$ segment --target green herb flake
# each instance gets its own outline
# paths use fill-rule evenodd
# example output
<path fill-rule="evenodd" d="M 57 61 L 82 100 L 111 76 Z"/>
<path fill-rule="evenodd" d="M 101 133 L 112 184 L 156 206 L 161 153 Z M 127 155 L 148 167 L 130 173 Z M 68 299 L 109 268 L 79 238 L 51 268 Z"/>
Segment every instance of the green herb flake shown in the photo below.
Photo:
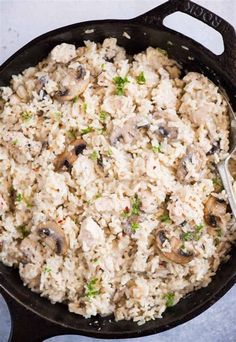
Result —
<path fill-rule="evenodd" d="M 99 193 L 97 193 L 95 197 L 95 199 L 101 198 L 101 194 Z"/>
<path fill-rule="evenodd" d="M 16 227 L 16 230 L 21 234 L 23 239 L 29 235 L 30 233 L 30 231 L 28 230 L 26 225 L 20 225 Z"/>
<path fill-rule="evenodd" d="M 146 79 L 143 72 L 141 72 L 136 78 L 137 83 L 141 85 L 145 84 L 146 83 Z"/>
<path fill-rule="evenodd" d="M 91 261 L 96 264 L 99 263 L 100 259 L 99 258 L 95 258 Z"/>
<path fill-rule="evenodd" d="M 94 151 L 93 151 L 90 156 L 90 157 L 92 160 L 96 160 L 100 157 L 99 156 L 98 152 Z"/>
<path fill-rule="evenodd" d="M 219 238 L 215 238 L 214 241 L 215 246 L 218 246 L 220 242 Z"/>
<path fill-rule="evenodd" d="M 131 225 L 131 230 L 134 232 L 136 232 L 140 227 L 138 223 L 136 222 L 131 222 L 130 227 Z"/>
<path fill-rule="evenodd" d="M 106 131 L 106 129 L 104 128 L 98 128 L 100 129 L 96 129 L 97 133 L 101 135 L 103 135 Z"/>
<path fill-rule="evenodd" d="M 220 191 L 224 190 L 223 189 L 223 185 L 221 179 L 218 177 L 216 177 L 212 179 L 213 185 L 215 189 L 215 190 Z"/>
<path fill-rule="evenodd" d="M 161 145 L 153 145 L 152 147 L 152 151 L 155 153 L 161 153 L 162 152 Z"/>
<path fill-rule="evenodd" d="M 84 112 L 85 113 L 86 113 L 88 106 L 86 102 L 84 102 L 82 106 L 82 108 Z"/>
<path fill-rule="evenodd" d="M 201 233 L 204 227 L 203 224 L 200 224 L 196 226 L 195 231 L 193 234 L 193 236 L 194 240 L 198 241 L 201 237 Z"/>
<path fill-rule="evenodd" d="M 80 133 L 82 134 L 80 135 L 84 135 L 94 131 L 94 128 L 90 126 L 86 127 L 88 128 L 82 129 Z"/>
<path fill-rule="evenodd" d="M 163 296 L 165 297 L 162 298 L 166 299 L 166 306 L 168 307 L 172 307 L 174 305 L 174 301 L 175 295 L 174 293 L 169 293 Z"/>
<path fill-rule="evenodd" d="M 20 114 L 24 122 L 28 122 L 32 117 L 32 113 L 30 112 L 25 111 Z"/>
<path fill-rule="evenodd" d="M 113 154 L 111 149 L 110 148 L 107 152 L 107 156 L 112 156 L 112 154 Z"/>
<path fill-rule="evenodd" d="M 131 210 L 131 214 L 134 215 L 139 215 L 140 213 L 140 208 L 142 204 L 140 199 L 139 199 L 137 195 L 135 195 L 135 196 L 131 201 L 132 206 Z"/>
<path fill-rule="evenodd" d="M 192 240 L 193 237 L 192 232 L 185 232 L 187 233 L 183 233 L 182 238 L 185 242 L 186 241 Z"/>
<path fill-rule="evenodd" d="M 159 218 L 161 222 L 166 223 L 171 223 L 172 221 L 169 216 L 168 214 L 164 214 L 159 217 Z"/>
<path fill-rule="evenodd" d="M 92 298 L 95 297 L 95 296 L 100 294 L 100 290 L 96 287 L 98 280 L 97 278 L 92 278 L 88 283 L 86 286 L 86 290 L 85 294 L 88 298 Z"/>
<path fill-rule="evenodd" d="M 166 50 L 159 48 L 157 48 L 157 51 L 163 55 L 166 56 L 168 56 L 168 54 Z"/>
<path fill-rule="evenodd" d="M 77 135 L 77 130 L 73 128 L 71 129 L 67 132 L 67 136 L 71 139 L 76 139 Z"/>
<path fill-rule="evenodd" d="M 62 113 L 60 112 L 55 112 L 54 115 L 56 120 L 59 121 L 60 121 L 62 117 Z"/>
<path fill-rule="evenodd" d="M 46 273 L 50 273 L 52 270 L 50 267 L 46 266 L 45 266 L 43 270 L 45 274 Z"/>
<path fill-rule="evenodd" d="M 23 195 L 20 193 L 19 192 L 16 196 L 16 202 L 21 202 L 23 199 Z"/>
<path fill-rule="evenodd" d="M 78 102 L 79 98 L 80 97 L 76 96 L 73 98 L 73 103 L 74 103 Z"/>
<path fill-rule="evenodd" d="M 99 115 L 99 117 L 100 121 L 104 122 L 105 121 L 107 117 L 107 113 L 105 111 L 101 111 Z"/>
<path fill-rule="evenodd" d="M 216 230 L 217 235 L 218 237 L 222 237 L 222 230 L 220 228 Z"/>
<path fill-rule="evenodd" d="M 117 76 L 113 78 L 113 82 L 115 83 L 116 87 L 116 89 L 115 94 L 118 95 L 124 95 L 124 90 L 125 90 L 124 88 L 127 83 L 129 83 L 129 81 L 127 77 L 121 78 L 123 77 Z"/>
<path fill-rule="evenodd" d="M 105 63 L 102 63 L 101 66 L 102 71 L 105 71 L 106 70 L 106 66 Z"/>
<path fill-rule="evenodd" d="M 27 208 L 31 208 L 32 206 L 29 199 L 24 197 L 23 199 L 25 203 Z"/>
<path fill-rule="evenodd" d="M 12 143 L 15 147 L 18 143 L 18 140 L 16 139 L 15 138 L 12 142 Z"/>

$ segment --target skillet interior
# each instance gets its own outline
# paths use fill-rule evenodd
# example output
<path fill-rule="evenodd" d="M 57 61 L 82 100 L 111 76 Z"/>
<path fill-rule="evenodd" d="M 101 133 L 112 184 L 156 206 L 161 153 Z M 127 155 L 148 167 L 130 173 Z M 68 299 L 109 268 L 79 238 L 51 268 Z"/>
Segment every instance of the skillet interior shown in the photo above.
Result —
<path fill-rule="evenodd" d="M 11 57 L 0 69 L 0 86 L 7 85 L 12 75 L 21 72 L 27 67 L 35 65 L 47 55 L 54 46 L 63 42 L 71 43 L 77 46 L 83 45 L 83 41 L 88 39 L 97 42 L 101 42 L 107 37 L 117 37 L 119 45 L 123 46 L 129 54 L 140 52 L 149 46 L 160 47 L 167 50 L 170 56 L 180 62 L 183 66 L 183 70 L 192 70 L 202 72 L 214 82 L 224 87 L 235 109 L 236 105 L 236 98 L 234 97 L 236 86 L 230 78 L 230 70 L 222 68 L 214 57 L 214 55 L 197 43 L 169 29 L 158 29 L 154 27 L 144 26 L 134 20 L 129 21 L 107 20 L 106 21 L 92 22 L 77 24 L 50 32 L 34 40 Z M 206 309 L 225 293 L 234 283 L 236 276 L 236 251 L 234 248 L 231 259 L 220 268 L 213 280 L 208 286 L 192 293 L 182 300 L 175 306 L 167 310 L 162 319 L 158 319 L 139 326 L 131 321 L 123 321 L 115 322 L 108 317 L 95 317 L 86 320 L 81 316 L 69 313 L 66 306 L 61 304 L 51 305 L 47 300 L 32 292 L 23 286 L 17 270 L 0 265 L 0 283 L 11 295 L 29 309 L 48 320 L 68 328 L 68 333 L 74 333 L 103 338 L 123 338 L 147 335 L 165 330 L 191 319 Z M 131 35 L 131 41 L 123 36 L 124 31 Z M 86 35 L 85 30 L 95 29 L 92 33 Z M 183 48 L 180 46 L 184 46 L 190 49 Z M 168 41 L 174 44 L 167 43 Z"/>

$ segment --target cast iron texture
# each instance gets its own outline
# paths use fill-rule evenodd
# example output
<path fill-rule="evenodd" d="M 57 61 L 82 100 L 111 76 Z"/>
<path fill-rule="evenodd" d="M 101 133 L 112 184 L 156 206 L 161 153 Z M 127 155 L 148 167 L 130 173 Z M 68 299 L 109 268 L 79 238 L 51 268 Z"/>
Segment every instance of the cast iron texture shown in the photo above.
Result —
<path fill-rule="evenodd" d="M 162 5 L 136 18 L 129 20 L 106 20 L 80 23 L 58 29 L 45 34 L 33 40 L 8 59 L 0 68 L 0 86 L 7 85 L 12 75 L 19 73 L 28 67 L 36 64 L 46 56 L 54 46 L 63 42 L 71 43 L 77 46 L 83 45 L 83 41 L 89 39 L 96 42 L 101 42 L 108 37 L 116 37 L 119 45 L 124 46 L 129 54 L 140 52 L 149 46 L 160 47 L 167 50 L 169 55 L 181 63 L 184 71 L 199 71 L 206 75 L 214 82 L 225 88 L 234 109 L 236 109 L 236 41 L 235 31 L 231 25 L 221 18 L 211 12 L 188 0 L 170 0 Z M 12 320 L 12 330 L 10 340 L 14 342 L 37 342 L 49 337 L 62 334 L 77 334 L 102 338 L 125 338 L 143 336 L 160 332 L 176 326 L 193 318 L 206 309 L 216 301 L 234 284 L 236 277 L 236 251 L 234 247 L 230 260 L 220 268 L 208 287 L 193 292 L 175 306 L 167 310 L 162 319 L 157 319 L 140 326 L 130 321 L 123 321 L 115 322 L 112 317 L 93 317 L 89 319 L 68 312 L 67 307 L 62 304 L 51 305 L 49 301 L 32 292 L 23 286 L 17 271 L 0 264 L 0 290 L 7 302 L 10 309 Z M 163 26 L 162 21 L 167 15 L 177 11 L 184 12 L 204 22 L 221 33 L 224 41 L 225 50 L 222 55 L 217 56 L 195 41 Z M 123 36 L 124 30 L 131 36 L 130 40 Z M 94 29 L 94 33 L 87 34 L 86 30 Z"/>

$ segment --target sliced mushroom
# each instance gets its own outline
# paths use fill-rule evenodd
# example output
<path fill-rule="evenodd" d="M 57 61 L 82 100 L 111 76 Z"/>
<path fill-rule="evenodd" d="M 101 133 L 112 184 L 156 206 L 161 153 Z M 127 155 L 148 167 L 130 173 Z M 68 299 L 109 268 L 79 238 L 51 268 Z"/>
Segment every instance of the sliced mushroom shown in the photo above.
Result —
<path fill-rule="evenodd" d="M 58 224 L 57 224 L 53 221 L 49 221 L 44 224 L 42 224 L 37 227 L 36 232 L 41 238 L 43 238 L 47 246 L 51 248 L 55 253 L 59 255 L 63 255 L 67 252 L 68 246 L 64 232 Z"/>
<path fill-rule="evenodd" d="M 56 99 L 60 101 L 65 101 L 72 100 L 74 97 L 79 95 L 84 92 L 89 83 L 89 78 L 85 79 L 86 73 L 85 69 L 81 66 L 76 70 L 69 70 L 67 74 L 64 79 L 61 80 L 60 85 L 60 89 L 56 94 Z"/>
<path fill-rule="evenodd" d="M 77 160 L 79 154 L 81 154 L 86 147 L 86 144 L 84 140 L 80 138 L 79 138 L 72 142 L 72 148 L 73 149 L 64 151 L 62 154 L 58 155 L 56 159 L 55 158 L 54 166 L 56 171 L 65 170 L 71 171 L 73 163 Z"/>
<path fill-rule="evenodd" d="M 168 240 L 164 230 L 159 230 L 157 233 L 156 244 L 157 242 L 157 247 L 162 256 L 168 260 L 169 261 L 184 265 L 188 263 L 192 260 L 193 260 L 194 256 L 192 253 L 188 252 L 184 252 L 181 248 L 182 243 L 181 240 L 177 239 L 176 237 L 172 237 L 169 241 L 171 248 L 171 252 L 163 252 L 163 245 L 166 240 Z"/>
<path fill-rule="evenodd" d="M 210 196 L 205 204 L 204 211 L 204 219 L 206 223 L 212 227 L 216 227 L 224 223 L 224 217 L 227 211 L 227 205 L 225 201 L 217 198 L 213 196 Z"/>
<path fill-rule="evenodd" d="M 20 98 L 22 99 L 20 100 L 27 102 L 28 100 L 28 94 L 26 89 L 24 85 L 22 84 L 21 84 L 17 87 L 16 92 L 17 96 Z"/>
<path fill-rule="evenodd" d="M 1 97 L 0 100 L 0 113 L 2 113 L 4 109 L 5 103 L 5 102 Z"/>
<path fill-rule="evenodd" d="M 212 146 L 210 150 L 206 153 L 207 156 L 215 154 L 215 153 L 220 151 L 220 141 L 218 140 L 219 141 L 214 141 L 212 144 Z"/>
<path fill-rule="evenodd" d="M 176 127 L 160 126 L 159 127 L 157 131 L 157 134 L 162 138 L 167 138 L 169 140 L 173 140 L 177 139 L 178 135 L 178 128 Z"/>
<path fill-rule="evenodd" d="M 139 133 L 137 129 L 137 122 L 136 118 L 130 118 L 130 119 L 126 121 L 122 127 L 118 127 L 116 126 L 112 129 L 110 137 L 110 141 L 112 145 L 115 145 L 120 138 L 124 138 L 123 139 L 125 143 L 129 143 L 132 142 L 133 139 L 137 139 L 139 137 Z"/>
<path fill-rule="evenodd" d="M 188 148 L 186 154 L 180 161 L 177 170 L 176 175 L 178 179 L 182 182 L 187 183 L 192 183 L 195 179 L 194 174 L 198 174 L 205 166 L 206 162 L 206 157 L 204 151 L 199 147 L 198 147 L 193 146 Z"/>
<path fill-rule="evenodd" d="M 48 81 L 48 79 L 46 75 L 41 76 L 39 79 L 38 78 L 35 84 L 35 89 L 37 92 L 38 94 L 41 91 L 44 86 Z"/>
<path fill-rule="evenodd" d="M 99 158 L 97 159 L 97 163 L 96 161 L 94 168 L 95 166 L 95 170 L 102 178 L 104 175 L 104 169 L 103 160 L 103 156 L 101 155 L 99 155 Z"/>

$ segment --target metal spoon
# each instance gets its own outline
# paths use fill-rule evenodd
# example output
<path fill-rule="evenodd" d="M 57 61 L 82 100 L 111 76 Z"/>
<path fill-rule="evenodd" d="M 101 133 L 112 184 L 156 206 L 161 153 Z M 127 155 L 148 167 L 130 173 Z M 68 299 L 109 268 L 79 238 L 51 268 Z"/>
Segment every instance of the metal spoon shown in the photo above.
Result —
<path fill-rule="evenodd" d="M 222 96 L 226 102 L 228 107 L 228 111 L 230 119 L 230 147 L 229 154 L 226 158 L 226 159 L 217 164 L 217 168 L 219 172 L 223 185 L 226 191 L 231 209 L 234 216 L 236 219 L 236 196 L 234 192 L 233 185 L 233 178 L 231 175 L 229 168 L 229 162 L 232 157 L 236 154 L 236 115 L 230 103 L 229 102 L 227 95 L 223 89 L 219 89 L 220 92 Z"/>

